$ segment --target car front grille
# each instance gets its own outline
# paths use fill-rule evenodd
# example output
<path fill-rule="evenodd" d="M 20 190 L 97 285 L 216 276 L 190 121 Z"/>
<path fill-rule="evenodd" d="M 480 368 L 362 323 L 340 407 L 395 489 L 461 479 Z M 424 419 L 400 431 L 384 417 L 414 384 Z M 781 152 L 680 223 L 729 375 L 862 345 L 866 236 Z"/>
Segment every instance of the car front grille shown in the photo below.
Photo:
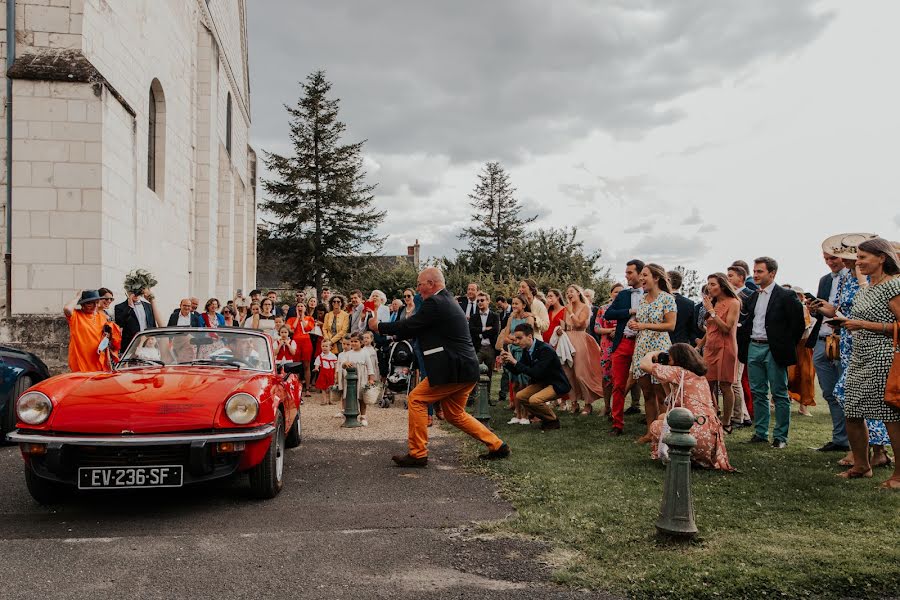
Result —
<path fill-rule="evenodd" d="M 168 445 L 133 447 L 90 446 L 71 446 L 73 462 L 80 467 L 121 466 L 185 465 L 189 464 L 190 454 L 190 445 Z"/>

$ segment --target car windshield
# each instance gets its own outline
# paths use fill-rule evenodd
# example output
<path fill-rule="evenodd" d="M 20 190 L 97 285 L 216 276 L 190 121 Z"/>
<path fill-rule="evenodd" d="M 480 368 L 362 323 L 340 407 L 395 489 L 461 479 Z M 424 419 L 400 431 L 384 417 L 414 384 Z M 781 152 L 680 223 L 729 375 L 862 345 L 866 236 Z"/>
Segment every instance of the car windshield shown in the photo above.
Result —
<path fill-rule="evenodd" d="M 269 340 L 265 336 L 233 330 L 206 331 L 194 329 L 163 329 L 146 331 L 137 335 L 119 362 L 119 369 L 150 365 L 196 365 L 226 368 L 244 368 L 263 371 L 271 370 L 271 356 Z"/>

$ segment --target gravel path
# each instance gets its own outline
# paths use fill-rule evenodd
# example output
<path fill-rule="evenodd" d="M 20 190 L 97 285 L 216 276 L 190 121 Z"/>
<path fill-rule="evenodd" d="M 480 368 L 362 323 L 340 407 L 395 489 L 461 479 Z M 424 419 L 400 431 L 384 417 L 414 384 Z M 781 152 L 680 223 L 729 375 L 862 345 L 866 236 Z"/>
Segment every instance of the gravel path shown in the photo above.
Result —
<path fill-rule="evenodd" d="M 340 405 L 321 405 L 318 397 L 306 398 L 302 409 L 304 439 L 354 440 L 361 441 L 397 441 L 399 451 L 406 447 L 407 433 L 407 412 L 404 408 L 405 396 L 398 394 L 393 405 L 386 409 L 369 405 L 367 415 L 369 426 L 354 428 L 342 428 L 343 418 L 335 418 L 341 409 Z M 429 437 L 435 439 L 448 436 L 447 432 L 436 424 L 429 429 Z"/>

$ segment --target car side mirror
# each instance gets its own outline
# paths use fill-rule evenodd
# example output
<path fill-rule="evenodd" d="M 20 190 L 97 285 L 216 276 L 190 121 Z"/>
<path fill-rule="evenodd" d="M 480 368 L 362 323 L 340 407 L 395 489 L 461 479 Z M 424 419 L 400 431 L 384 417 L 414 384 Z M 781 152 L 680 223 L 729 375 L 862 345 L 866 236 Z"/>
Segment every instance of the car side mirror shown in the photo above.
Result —
<path fill-rule="evenodd" d="M 304 362 L 289 362 L 285 363 L 281 366 L 282 371 L 287 375 L 292 374 L 299 374 L 303 373 L 304 367 Z"/>

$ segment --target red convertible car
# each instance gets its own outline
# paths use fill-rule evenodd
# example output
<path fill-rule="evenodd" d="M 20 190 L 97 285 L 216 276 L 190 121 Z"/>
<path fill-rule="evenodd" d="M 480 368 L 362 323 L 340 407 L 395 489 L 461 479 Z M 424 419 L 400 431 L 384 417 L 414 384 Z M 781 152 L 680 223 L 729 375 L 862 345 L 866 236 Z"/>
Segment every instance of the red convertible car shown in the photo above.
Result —
<path fill-rule="evenodd" d="M 301 441 L 300 403 L 301 383 L 295 374 L 299 364 L 285 364 L 286 374 L 280 374 L 275 363 L 271 339 L 263 333 L 239 329 L 164 328 L 148 330 L 135 337 L 112 372 L 72 373 L 50 378 L 34 386 L 21 395 L 16 402 L 17 429 L 6 437 L 19 444 L 25 463 L 25 479 L 29 492 L 40 503 L 58 502 L 71 489 L 94 490 L 177 487 L 247 472 L 254 497 L 273 498 L 283 487 L 284 448 L 297 447 Z"/>

